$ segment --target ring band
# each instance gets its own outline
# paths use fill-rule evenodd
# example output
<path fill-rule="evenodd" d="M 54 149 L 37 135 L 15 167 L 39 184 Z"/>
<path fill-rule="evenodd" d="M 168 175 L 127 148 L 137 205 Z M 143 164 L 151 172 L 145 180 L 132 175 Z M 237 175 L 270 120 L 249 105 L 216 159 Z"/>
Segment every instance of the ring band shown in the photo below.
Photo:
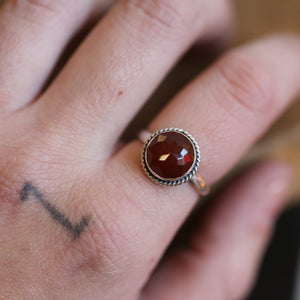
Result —
<path fill-rule="evenodd" d="M 148 131 L 144 130 L 139 134 L 139 138 L 144 144 L 142 155 L 142 166 L 149 178 L 158 184 L 170 186 L 180 185 L 186 182 L 190 182 L 196 191 L 203 196 L 208 195 L 210 190 L 201 176 L 196 173 L 200 163 L 200 149 L 194 138 L 184 130 L 176 128 L 167 128 L 158 131 L 151 135 Z"/>

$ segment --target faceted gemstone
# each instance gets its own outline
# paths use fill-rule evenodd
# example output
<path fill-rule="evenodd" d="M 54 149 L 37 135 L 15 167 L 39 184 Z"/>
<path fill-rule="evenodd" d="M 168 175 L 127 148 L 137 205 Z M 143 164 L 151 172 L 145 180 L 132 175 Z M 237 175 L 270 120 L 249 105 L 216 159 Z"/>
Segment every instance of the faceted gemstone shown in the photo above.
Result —
<path fill-rule="evenodd" d="M 173 180 L 177 178 L 183 177 L 191 168 L 194 162 L 195 154 L 194 148 L 192 142 L 184 135 L 180 133 L 176 132 L 166 132 L 158 135 L 149 143 L 147 148 L 145 157 L 148 167 L 153 175 L 165 179 Z"/>

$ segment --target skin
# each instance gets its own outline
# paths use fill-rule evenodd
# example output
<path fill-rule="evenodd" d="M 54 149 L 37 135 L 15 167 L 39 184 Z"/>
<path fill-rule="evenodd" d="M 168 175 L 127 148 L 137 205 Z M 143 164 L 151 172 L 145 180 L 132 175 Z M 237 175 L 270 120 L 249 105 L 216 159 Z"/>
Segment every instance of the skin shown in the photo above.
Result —
<path fill-rule="evenodd" d="M 173 299 L 242 299 L 251 288 L 261 256 L 271 235 L 274 222 L 284 203 L 292 174 L 288 167 L 276 162 L 267 162 L 254 167 L 234 181 L 213 201 L 207 212 L 195 226 L 188 241 L 161 259 L 172 239 L 196 204 L 197 195 L 189 184 L 171 188 L 156 185 L 145 176 L 140 164 L 141 142 L 136 140 L 115 151 L 121 133 L 180 56 L 199 38 L 203 40 L 216 36 L 230 23 L 230 4 L 224 0 L 143 0 L 119 0 L 99 21 L 53 79 L 53 71 L 64 50 L 77 33 L 100 17 L 109 5 L 108 1 L 94 0 L 83 1 L 9 0 L 0 8 L 0 296 L 9 299 Z M 199 143 L 202 155 L 201 173 L 208 183 L 214 183 L 230 170 L 239 159 L 299 93 L 300 61 L 300 38 L 292 35 L 275 35 L 229 51 L 186 87 L 153 119 L 148 129 L 152 132 L 168 127 L 180 127 L 191 133 Z"/>

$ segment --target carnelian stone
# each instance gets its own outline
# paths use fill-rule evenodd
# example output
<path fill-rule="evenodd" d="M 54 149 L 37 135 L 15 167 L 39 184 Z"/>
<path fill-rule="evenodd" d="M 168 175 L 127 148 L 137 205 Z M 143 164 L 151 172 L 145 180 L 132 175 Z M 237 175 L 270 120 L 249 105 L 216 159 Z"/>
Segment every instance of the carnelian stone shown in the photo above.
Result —
<path fill-rule="evenodd" d="M 194 163 L 195 155 L 195 151 L 192 143 L 189 138 L 182 134 L 178 132 L 166 132 L 158 135 L 150 141 L 147 147 L 145 156 L 147 165 L 151 173 L 155 176 L 165 180 L 172 180 L 183 177 L 192 167 Z"/>

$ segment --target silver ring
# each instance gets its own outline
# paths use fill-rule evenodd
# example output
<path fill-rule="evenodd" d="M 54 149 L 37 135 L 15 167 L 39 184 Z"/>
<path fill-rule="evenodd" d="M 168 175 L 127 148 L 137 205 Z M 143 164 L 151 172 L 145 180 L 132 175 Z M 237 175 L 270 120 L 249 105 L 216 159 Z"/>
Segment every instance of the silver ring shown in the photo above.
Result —
<path fill-rule="evenodd" d="M 158 131 L 151 135 L 148 131 L 144 130 L 139 134 L 139 138 L 144 144 L 142 155 L 142 166 L 148 177 L 156 183 L 161 185 L 174 186 L 180 185 L 186 182 L 190 182 L 199 195 L 205 196 L 209 194 L 210 189 L 201 176 L 196 173 L 200 163 L 200 150 L 198 144 L 192 136 L 184 130 L 176 128 L 167 128 Z"/>

